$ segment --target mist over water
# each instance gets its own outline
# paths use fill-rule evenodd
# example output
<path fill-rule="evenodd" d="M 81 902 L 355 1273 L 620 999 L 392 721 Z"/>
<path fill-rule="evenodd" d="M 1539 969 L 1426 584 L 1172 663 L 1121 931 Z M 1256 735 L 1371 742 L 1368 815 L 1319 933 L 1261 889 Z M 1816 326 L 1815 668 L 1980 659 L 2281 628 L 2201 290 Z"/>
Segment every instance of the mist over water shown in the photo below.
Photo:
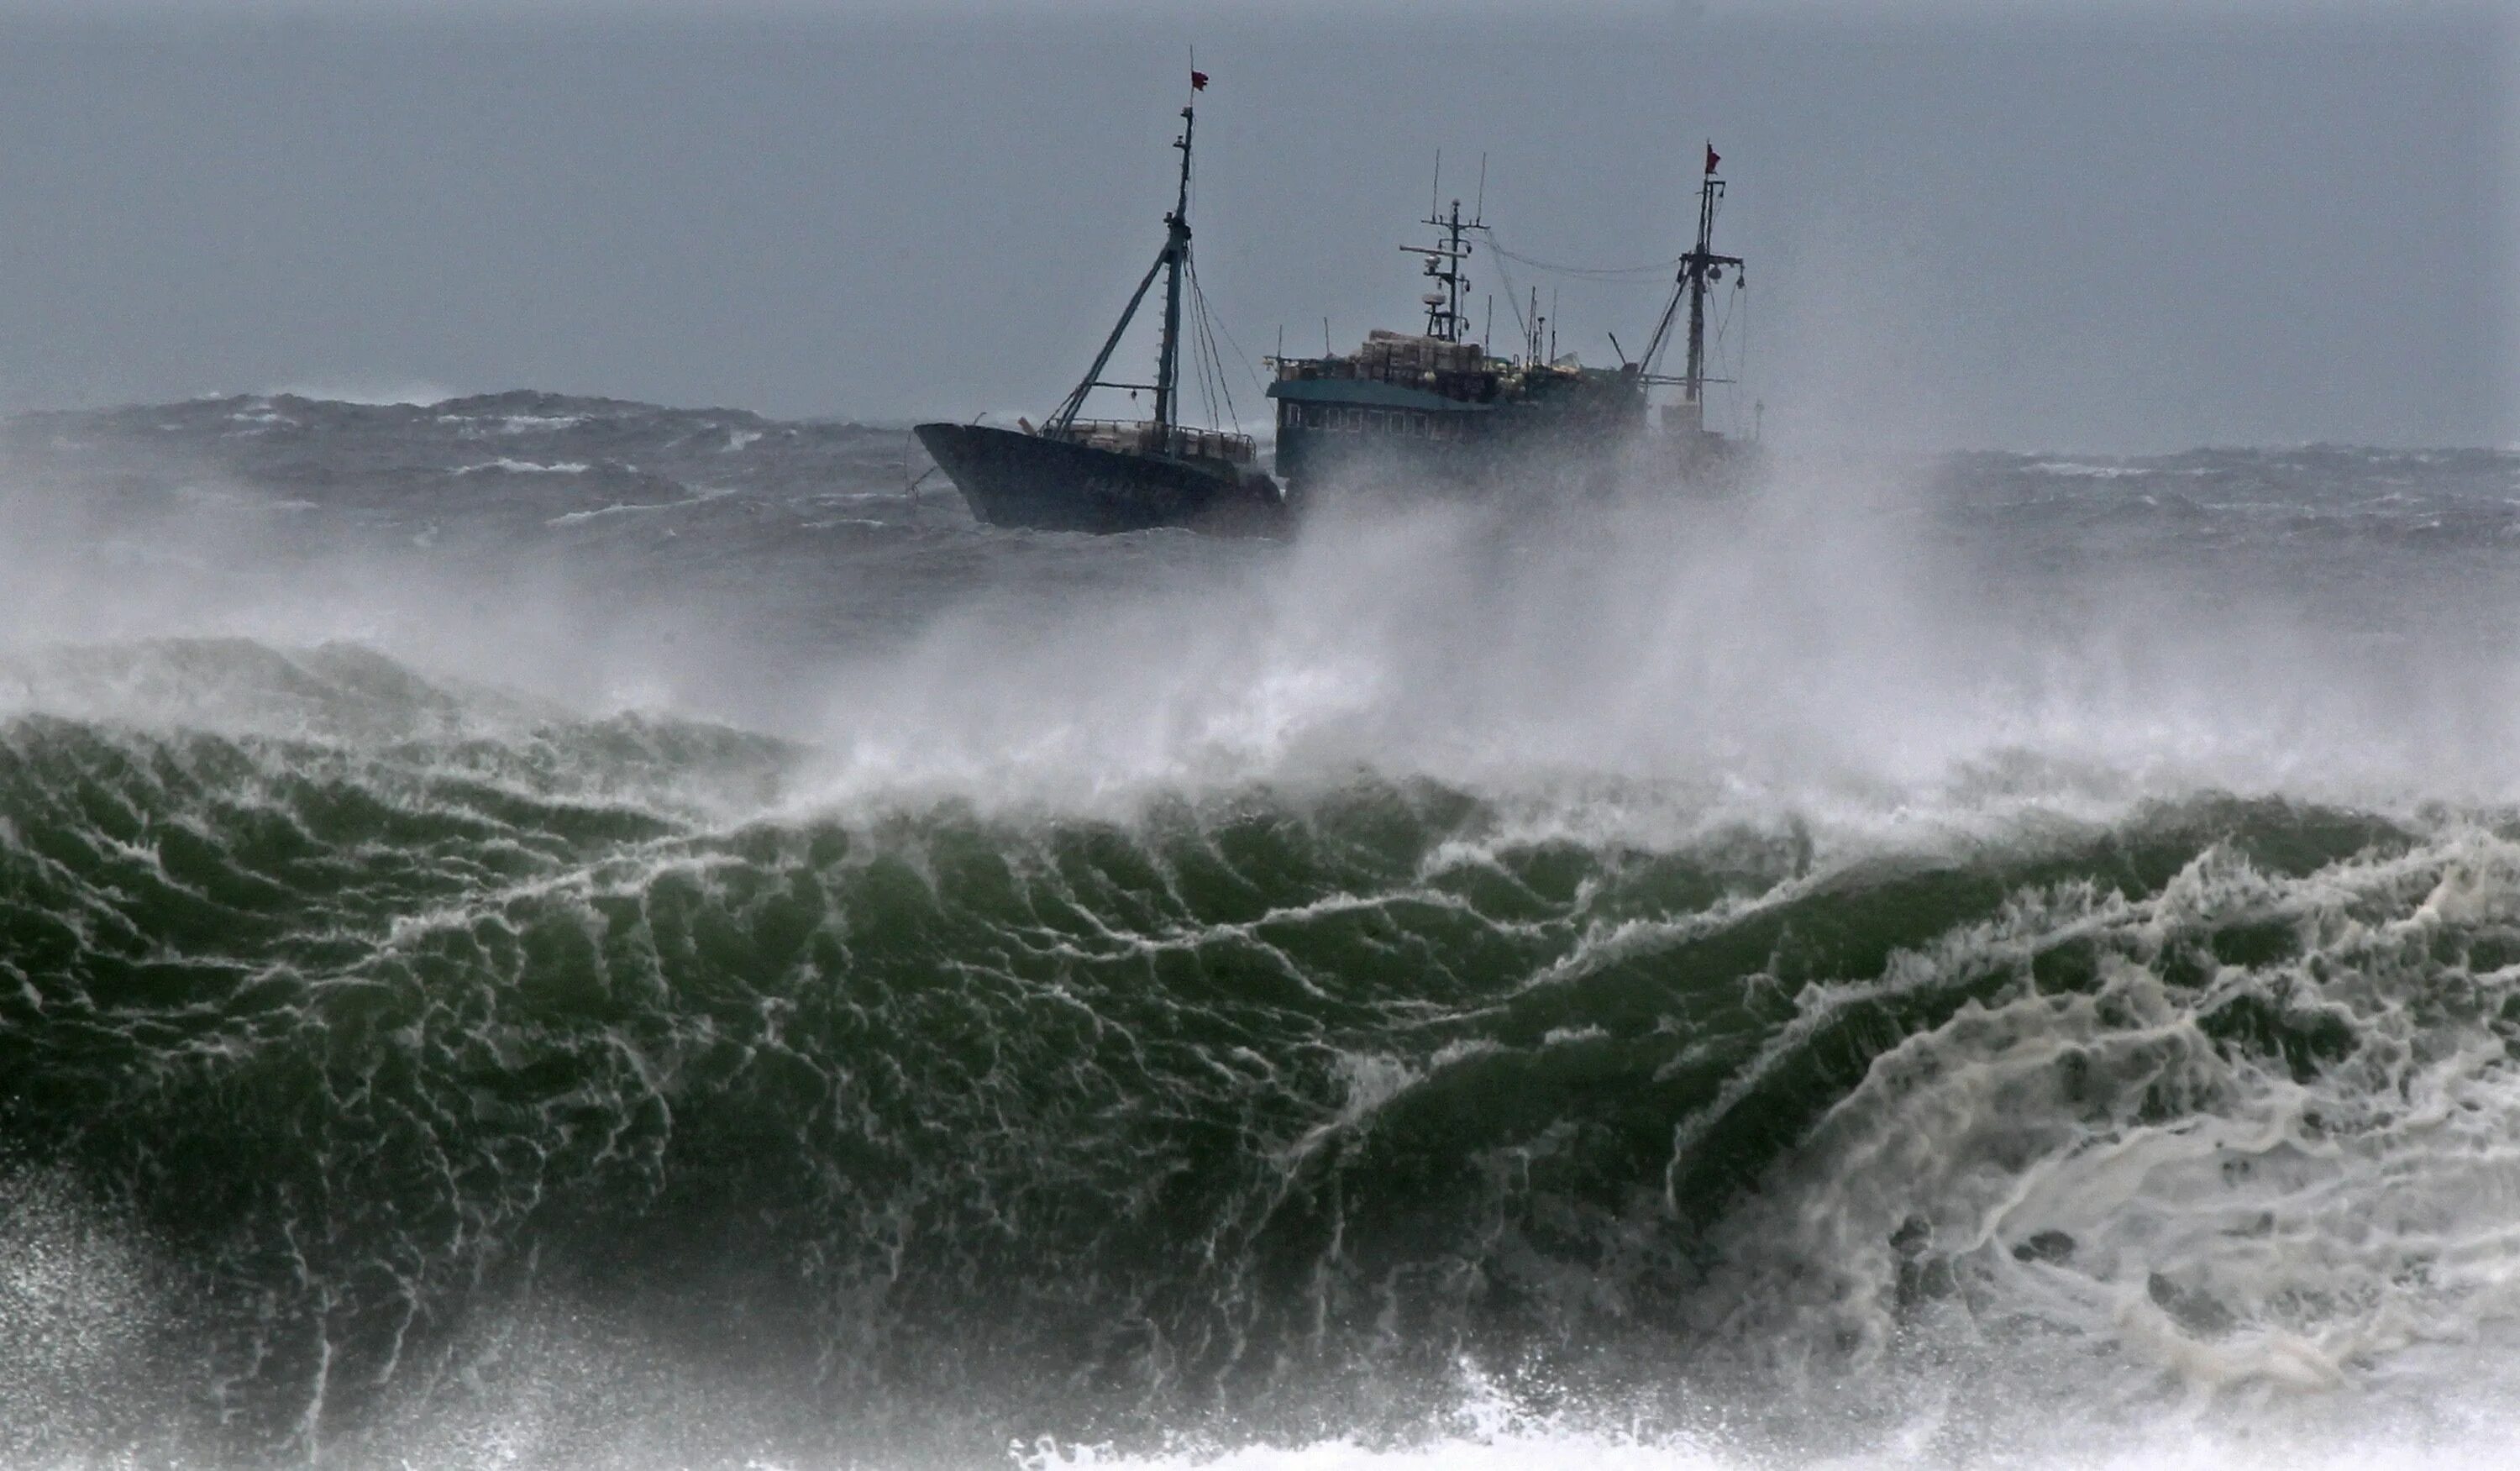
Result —
<path fill-rule="evenodd" d="M 948 491 L 905 499 L 899 431 L 516 394 L 422 407 L 247 398 L 13 422 L 0 547 L 0 1457 L 12 1462 L 1404 1466 L 2498 1464 L 2511 1449 L 2520 1110 L 2510 1067 L 2520 900 L 2510 555 L 2520 543 L 2520 458 L 2484 452 L 2206 451 L 2145 462 L 1989 455 L 1889 464 L 1778 455 L 1754 490 L 1718 498 L 1654 487 L 1560 510 L 1333 505 L 1290 542 L 1016 535 L 974 527 Z"/>

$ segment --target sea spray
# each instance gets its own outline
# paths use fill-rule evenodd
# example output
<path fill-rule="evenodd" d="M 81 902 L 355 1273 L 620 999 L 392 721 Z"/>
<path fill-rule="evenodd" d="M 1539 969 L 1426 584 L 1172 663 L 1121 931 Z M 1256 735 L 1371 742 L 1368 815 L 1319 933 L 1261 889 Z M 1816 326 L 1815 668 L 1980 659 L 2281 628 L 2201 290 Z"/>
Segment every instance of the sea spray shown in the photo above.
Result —
<path fill-rule="evenodd" d="M 1336 1417 L 1386 1438 L 1442 1430 L 1461 1360 L 1617 1396 L 1866 1371 L 1895 1385 L 1902 1344 L 1948 1312 L 2106 1354 L 2122 1396 L 2332 1384 L 2361 1361 L 2482 1327 L 2496 1307 L 2499 970 L 2514 914 L 2512 836 L 2269 802 L 2189 801 L 1939 854 L 1733 826 L 1670 849 L 1509 836 L 1495 805 L 1442 785 L 1361 780 L 1308 795 L 1258 787 L 1155 801 L 1129 822 L 983 816 L 951 803 L 803 822 L 749 820 L 690 800 L 741 774 L 769 803 L 803 759 L 697 729 L 559 723 L 506 737 L 394 741 L 164 735 L 31 716 L 9 726 L 10 1135 L 174 1263 L 200 1381 L 236 1435 L 323 1444 L 441 1381 L 487 1323 L 559 1300 L 656 1354 L 740 1364 L 846 1444 L 911 1412 L 952 1441 L 1007 1425 L 1238 1424 L 1272 1436 Z M 2377 1239 L 2361 1188 L 2405 1217 Z"/>
<path fill-rule="evenodd" d="M 2103 477 L 1997 459 L 1909 479 L 1818 471 L 1758 506 L 1604 505 L 1561 521 L 1463 511 L 1362 519 L 1292 547 L 987 538 L 964 524 L 840 526 L 822 468 L 787 481 L 722 424 L 541 404 L 359 414 L 383 465 L 277 518 L 258 501 L 170 500 L 138 470 L 109 500 L 13 509 L 12 626 L 0 662 L 0 1104 L 16 1265 L 0 1378 L 13 1452 L 55 1460 L 1004 1465 L 1016 1454 L 1141 1464 L 1437 1464 L 1602 1458 L 1642 1465 L 2308 1463 L 2398 1446 L 2480 1465 L 2509 1445 L 2506 1038 L 2515 851 L 2492 496 L 2507 465 L 2340 453 L 2194 455 Z M 565 519 L 617 494 L 548 474 L 468 503 L 487 433 L 522 462 L 726 465 L 639 515 Z M 2381 475 L 2428 476 L 2411 500 L 2363 493 Z"/>

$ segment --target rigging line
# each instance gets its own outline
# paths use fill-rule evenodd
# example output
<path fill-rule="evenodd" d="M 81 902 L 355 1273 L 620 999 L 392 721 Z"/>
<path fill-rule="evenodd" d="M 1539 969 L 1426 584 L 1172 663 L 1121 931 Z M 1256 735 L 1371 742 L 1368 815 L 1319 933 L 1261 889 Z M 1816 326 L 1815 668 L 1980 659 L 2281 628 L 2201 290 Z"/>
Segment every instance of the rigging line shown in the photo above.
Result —
<path fill-rule="evenodd" d="M 1217 349 L 1214 335 L 1218 324 L 1204 297 L 1203 291 L 1196 291 L 1199 325 L 1203 349 L 1218 397 L 1224 403 L 1226 420 L 1237 433 L 1240 433 L 1238 413 L 1233 402 L 1221 353 Z"/>
<path fill-rule="evenodd" d="M 1202 340 L 1217 399 L 1224 405 L 1225 413 L 1219 426 L 1231 426 L 1238 433 L 1238 416 L 1232 402 L 1230 390 L 1223 368 L 1223 362 L 1214 342 L 1212 315 L 1202 308 L 1200 317 Z"/>
<path fill-rule="evenodd" d="M 1477 227 L 1495 254 L 1548 273 L 1583 278 L 1599 279 L 1637 278 L 1660 275 L 1677 267 L 1682 262 L 1680 257 L 1631 267 L 1590 267 L 1565 265 L 1546 261 L 1511 250 L 1499 240 L 1491 227 Z"/>
<path fill-rule="evenodd" d="M 1213 392 L 1209 382 L 1204 358 L 1197 350 L 1195 310 L 1191 325 L 1192 336 L 1192 364 L 1205 423 L 1212 424 L 1215 419 L 1215 408 Z"/>
<path fill-rule="evenodd" d="M 1217 402 L 1206 327 L 1207 315 L 1203 301 L 1193 283 L 1192 309 L 1193 355 L 1202 404 L 1207 423 L 1213 425 L 1218 423 Z"/>
<path fill-rule="evenodd" d="M 1750 300 L 1745 290 L 1740 290 L 1736 285 L 1736 296 L 1742 320 L 1742 335 L 1738 344 L 1742 366 L 1732 375 L 1738 380 L 1746 380 L 1748 352 L 1751 331 L 1751 319 Z"/>
<path fill-rule="evenodd" d="M 1236 361 L 1241 365 L 1245 375 L 1251 381 L 1256 391 L 1265 396 L 1267 387 L 1251 365 L 1251 360 L 1231 334 L 1230 328 L 1220 316 L 1215 323 L 1215 330 L 1223 334 L 1227 342 L 1234 350 Z M 1204 298 L 1193 274 L 1192 288 L 1204 304 Z"/>
<path fill-rule="evenodd" d="M 1215 403 L 1200 332 L 1202 309 L 1194 285 L 1195 277 L 1189 275 L 1186 268 L 1186 275 L 1191 283 L 1189 332 L 1189 357 L 1195 376 L 1206 423 L 1213 424 L 1215 418 Z"/>
<path fill-rule="evenodd" d="M 1737 379 L 1739 373 L 1736 359 L 1726 356 L 1725 347 L 1734 308 L 1740 298 L 1729 295 L 1717 323 L 1709 355 L 1720 376 Z M 1737 382 L 1732 386 L 1737 390 Z"/>
<path fill-rule="evenodd" d="M 1234 342 L 1230 333 L 1212 311 L 1193 268 L 1190 278 L 1204 353 L 1213 370 L 1217 388 L 1237 433 L 1240 432 L 1238 412 L 1232 400 L 1230 386 L 1223 369 L 1223 356 L 1216 348 L 1214 333 L 1224 332 L 1229 342 Z M 1234 344 L 1237 354 L 1240 352 L 1238 342 Z M 1245 361 L 1245 374 L 1252 372 Z"/>
<path fill-rule="evenodd" d="M 1717 330 L 1717 342 L 1720 349 L 1730 330 L 1736 310 L 1742 317 L 1743 337 L 1737 347 L 1742 356 L 1734 361 L 1745 364 L 1748 328 L 1748 297 L 1745 290 L 1740 287 L 1736 276 L 1735 290 L 1727 295 Z M 1736 378 L 1741 376 L 1736 366 L 1731 374 Z"/>
<path fill-rule="evenodd" d="M 1217 355 L 1213 339 L 1212 317 L 1202 301 L 1199 313 L 1199 325 L 1202 352 L 1207 365 L 1205 372 L 1211 386 L 1210 423 L 1223 427 L 1235 419 L 1224 379 L 1222 364 Z M 1217 403 L 1224 403 L 1226 411 L 1222 417 L 1216 414 L 1213 405 Z"/>
<path fill-rule="evenodd" d="M 1216 423 L 1216 400 L 1211 378 L 1209 344 L 1206 333 L 1207 307 L 1193 269 L 1186 272 L 1190 290 L 1192 310 L 1190 323 L 1192 355 L 1208 424 Z"/>
<path fill-rule="evenodd" d="M 1736 311 L 1741 319 L 1742 336 L 1732 343 L 1732 355 L 1723 360 L 1724 375 L 1733 380 L 1727 385 L 1727 401 L 1737 424 L 1741 397 L 1746 390 L 1743 380 L 1746 375 L 1747 349 L 1750 327 L 1749 300 L 1747 292 L 1736 286 L 1735 290 L 1727 295 L 1724 308 L 1716 329 L 1716 353 L 1720 356 L 1724 352 Z"/>
<path fill-rule="evenodd" d="M 1230 427 L 1238 432 L 1238 417 L 1233 406 L 1222 369 L 1222 363 L 1210 352 L 1210 379 L 1213 384 L 1216 398 L 1224 407 L 1223 415 L 1211 414 L 1211 423 L 1222 428 Z"/>
<path fill-rule="evenodd" d="M 1507 289 L 1508 304 L 1518 329 L 1520 340 L 1527 343 L 1531 335 L 1531 328 L 1524 315 L 1521 292 L 1516 288 L 1500 260 L 1496 270 L 1501 282 Z M 1492 355 L 1495 344 L 1489 343 L 1487 346 Z"/>
<path fill-rule="evenodd" d="M 1220 381 L 1224 380 L 1223 359 L 1215 344 L 1215 334 L 1220 326 L 1212 306 L 1206 297 L 1202 287 L 1193 274 L 1191 284 L 1202 353 L 1210 360 Z"/>
<path fill-rule="evenodd" d="M 1590 268 L 1570 267 L 1522 255 L 1498 248 L 1493 253 L 1548 274 L 1572 279 L 1601 282 L 1611 282 L 1659 279 L 1679 265 L 1679 259 L 1629 268 Z"/>

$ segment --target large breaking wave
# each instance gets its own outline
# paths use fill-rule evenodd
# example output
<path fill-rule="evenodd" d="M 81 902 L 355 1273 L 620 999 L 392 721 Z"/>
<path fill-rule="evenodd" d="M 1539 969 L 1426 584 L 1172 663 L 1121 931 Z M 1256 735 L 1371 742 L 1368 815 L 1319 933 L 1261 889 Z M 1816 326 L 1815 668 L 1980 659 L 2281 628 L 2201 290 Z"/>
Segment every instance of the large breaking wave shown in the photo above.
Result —
<path fill-rule="evenodd" d="M 811 662 L 768 636 L 657 666 L 763 663 L 730 704 L 789 691 L 782 736 L 519 675 L 428 615 L 444 583 L 373 590 L 347 643 L 271 633 L 330 629 L 287 578 L 200 621 L 250 634 L 19 639 L 0 667 L 0 1460 L 473 1464 L 1065 1464 L 1122 1458 L 1275 1464 L 2034 1464 L 2495 1455 L 2508 1447 L 2520 1179 L 2520 821 L 2508 806 L 2506 669 L 2449 632 L 2496 605 L 2390 602 L 2385 557 L 2334 550 L 2335 516 L 2217 537 L 2147 522 L 2137 548 L 2313 546 L 2385 615 L 2287 627 L 2268 587 L 2057 564 L 2055 549 L 2105 545 L 2122 506 L 2022 496 L 1972 602 L 1882 575 L 1903 511 L 1850 538 L 1654 513 L 1568 535 L 1387 524 L 1243 562 L 1140 541 L 1124 597 L 1042 591 L 1082 565 L 1048 542 L 1020 588 Z M 981 555 L 959 531 L 882 547 L 879 561 Z"/>
<path fill-rule="evenodd" d="M 2206 796 L 1910 852 L 1836 851 L 1797 824 L 1722 821 L 1654 844 L 1599 839 L 1454 786 L 1378 779 L 1154 797 L 1127 820 L 988 813 L 946 800 L 802 819 L 774 815 L 811 764 L 781 743 L 672 720 L 537 720 L 505 707 L 428 736 L 226 734 L 22 714 L 0 736 L 0 1056 L 12 1151 L 11 1382 L 18 1455 L 74 1445 L 98 1393 L 178 1446 L 391 1448 L 467 1427 L 525 1438 L 535 1459 L 659 1451 L 730 1415 L 767 1445 L 997 1455 L 1009 1438 L 1416 1436 L 1448 1426 L 1471 1371 L 1552 1404 L 1573 1393 L 1686 1422 L 1692 1405 L 1770 1406 L 1784 1444 L 1821 1433 L 1773 1387 L 1831 1385 L 1843 1419 L 1910 1413 L 1912 1345 L 2081 1377 L 2080 1406 L 2329 1388 L 2468 1343 L 2512 1308 L 2508 1211 L 2520 1182 L 2507 1051 L 2520 949 L 2520 824 Z M 462 698 L 367 653 L 170 643 L 139 658 L 314 697 L 340 725 L 420 728 Z"/>

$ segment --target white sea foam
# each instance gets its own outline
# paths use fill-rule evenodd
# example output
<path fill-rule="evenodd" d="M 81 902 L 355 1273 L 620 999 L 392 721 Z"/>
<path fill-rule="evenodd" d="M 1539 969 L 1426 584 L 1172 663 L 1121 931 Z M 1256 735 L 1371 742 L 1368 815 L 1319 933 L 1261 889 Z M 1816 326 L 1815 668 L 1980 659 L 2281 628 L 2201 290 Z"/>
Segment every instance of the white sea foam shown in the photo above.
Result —
<path fill-rule="evenodd" d="M 2219 1435 L 2203 1431 L 2133 1430 L 2092 1443 L 2052 1438 L 2044 1446 L 1988 1447 L 1958 1454 L 1929 1449 L 1936 1425 L 1924 1421 L 1903 1440 L 1868 1451 L 1799 1457 L 1726 1444 L 1724 1436 L 1651 1438 L 1594 1431 L 1528 1429 L 1462 1437 L 1402 1449 L 1377 1448 L 1347 1440 L 1150 1455 L 1116 1453 L 1099 1448 L 1041 1445 L 1012 1452 L 1021 1471 L 2500 1471 L 2520 1461 L 2520 1433 L 2490 1431 L 2452 1441 L 2408 1440 L 2381 1433 L 2304 1443 L 2307 1438 Z"/>
<path fill-rule="evenodd" d="M 695 494 L 673 501 L 643 503 L 616 503 L 601 508 L 565 513 L 548 519 L 545 524 L 552 526 L 572 525 L 603 516 L 638 513 L 669 511 L 703 505 L 734 493 L 733 487 L 698 487 Z"/>
<path fill-rule="evenodd" d="M 2464 942 L 2520 914 L 2520 846 L 2456 826 L 2402 855 L 2367 854 L 2294 879 L 2211 848 L 2151 900 L 2129 901 L 2087 881 L 2021 895 L 2002 917 L 1895 961 L 1877 986 L 1814 993 L 1806 1019 L 1771 1041 L 1772 1057 L 1793 1051 L 1797 1035 L 1871 999 L 2018 974 L 2008 995 L 1907 1038 L 1878 1061 L 1712 1243 L 1725 1268 L 1699 1315 L 1755 1345 L 1771 1370 L 1799 1379 L 1851 1357 L 1889 1384 L 1909 1375 L 1976 1374 L 1990 1422 L 2024 1413 L 2046 1381 L 2073 1380 L 2072 1412 L 2092 1428 L 2157 1425 L 2165 1402 L 2208 1432 L 2265 1436 L 2317 1419 L 2341 1436 L 2384 1413 L 2458 1443 L 2483 1424 L 2520 1430 L 2520 1375 L 2471 1346 L 2520 1343 L 2520 1079 L 2494 1019 L 2520 990 L 2520 966 L 2472 973 L 2460 958 Z M 2200 989 L 2172 989 L 2164 974 L 2212 931 L 2286 932 L 2300 949 L 2253 965 L 2226 964 Z M 2066 947 L 2088 947 L 2099 969 L 2095 990 L 2048 990 L 2032 980 L 2032 959 Z M 2278 1051 L 2225 1045 L 2221 1029 L 2279 1024 L 2326 1054 L 2287 1070 Z M 1746 1096 L 1759 1068 L 1731 1085 Z"/>
<path fill-rule="evenodd" d="M 2029 468 L 2037 471 L 2054 475 L 2087 478 L 2112 479 L 2153 473 L 2153 468 L 2144 466 L 2099 465 L 2070 461 L 2043 461 L 2035 463 Z"/>
<path fill-rule="evenodd" d="M 521 461 L 504 457 L 493 461 L 461 467 L 453 472 L 459 475 L 495 471 L 508 473 L 578 475 L 588 472 L 592 467 L 583 462 L 565 462 L 549 464 Z"/>
<path fill-rule="evenodd" d="M 691 503 L 685 502 L 638 504 L 616 503 L 601 508 L 565 513 L 548 519 L 545 524 L 553 526 L 570 525 L 608 515 L 657 511 Z"/>
<path fill-rule="evenodd" d="M 299 382 L 275 388 L 260 396 L 267 398 L 289 396 L 314 401 L 383 407 L 388 406 L 428 407 L 460 396 L 446 387 L 425 381 L 355 379 Z"/>

